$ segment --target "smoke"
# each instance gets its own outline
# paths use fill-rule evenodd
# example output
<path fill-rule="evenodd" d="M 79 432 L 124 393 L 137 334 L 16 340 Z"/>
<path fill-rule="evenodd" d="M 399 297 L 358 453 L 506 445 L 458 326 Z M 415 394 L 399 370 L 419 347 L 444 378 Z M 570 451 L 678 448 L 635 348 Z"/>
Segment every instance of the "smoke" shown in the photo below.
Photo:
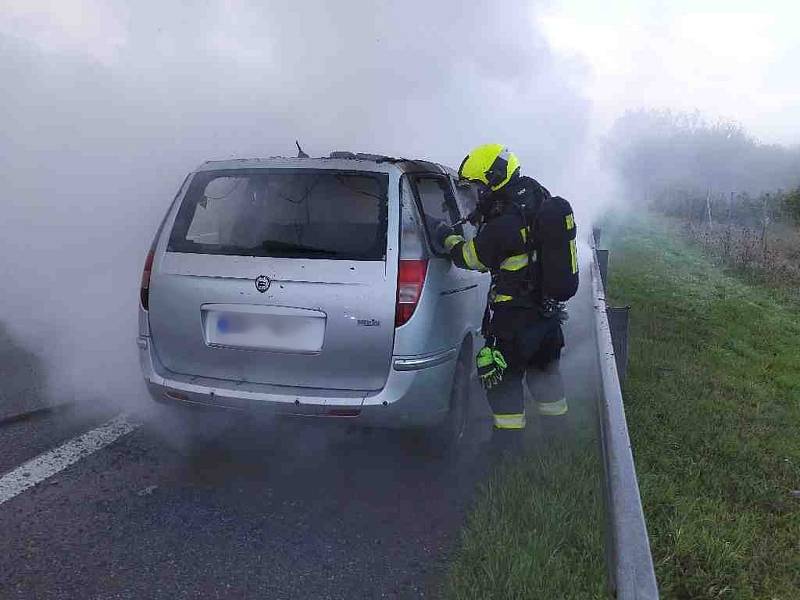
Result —
<path fill-rule="evenodd" d="M 609 132 L 605 152 L 609 165 L 619 173 L 629 196 L 641 198 L 671 198 L 671 202 L 687 194 L 698 196 L 731 192 L 755 194 L 795 188 L 800 182 L 800 146 L 793 147 L 762 143 L 750 135 L 740 123 L 728 120 L 707 121 L 699 112 L 684 113 L 664 109 L 630 111 L 618 118 Z"/>
<path fill-rule="evenodd" d="M 456 2 L 246 2 L 170 3 L 73 0 L 60 2 L 6 2 L 0 14 L 0 72 L 4 93 L 0 125 L 0 270 L 5 288 L 0 296 L 0 317 L 12 333 L 49 364 L 50 394 L 57 399 L 129 402 L 141 396 L 141 385 L 135 341 L 139 279 L 144 255 L 157 225 L 185 174 L 206 159 L 291 154 L 296 138 L 313 157 L 340 148 L 430 159 L 456 166 L 472 145 L 501 140 L 519 154 L 526 172 L 580 205 L 587 182 L 596 178 L 587 158 L 589 101 L 579 91 L 584 66 L 552 54 L 539 28 L 537 7 L 521 2 L 463 4 Z"/>

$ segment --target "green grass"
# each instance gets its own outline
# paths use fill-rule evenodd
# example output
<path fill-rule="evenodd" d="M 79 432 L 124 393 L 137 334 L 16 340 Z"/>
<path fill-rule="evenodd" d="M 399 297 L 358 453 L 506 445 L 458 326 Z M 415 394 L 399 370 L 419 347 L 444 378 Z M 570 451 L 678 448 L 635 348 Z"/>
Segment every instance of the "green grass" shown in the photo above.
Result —
<path fill-rule="evenodd" d="M 465 527 L 460 547 L 445 584 L 445 597 L 455 599 L 536 599 L 540 598 L 579 599 L 605 598 L 605 566 L 603 561 L 602 500 L 599 481 L 597 442 L 589 436 L 581 436 L 577 443 L 559 442 L 531 454 L 528 458 L 502 466 L 483 489 Z"/>
<path fill-rule="evenodd" d="M 624 392 L 628 420 L 659 583 L 664 598 L 800 598 L 800 500 L 790 493 L 800 488 L 800 310 L 795 303 L 781 303 L 782 294 L 723 273 L 695 247 L 682 240 L 653 217 L 603 232 L 611 248 L 609 292 L 616 304 L 631 304 L 630 364 Z"/>
<path fill-rule="evenodd" d="M 503 463 L 480 490 L 463 532 L 461 542 L 444 585 L 445 597 L 453 599 L 589 599 L 606 597 L 606 576 L 604 559 L 602 473 L 597 435 L 595 387 L 585 377 L 568 377 L 566 383 L 570 406 L 569 430 L 545 439 L 534 410 L 525 433 L 530 444 L 525 457 Z M 569 349 L 561 367 L 584 371 L 594 365 L 591 353 Z M 585 331 L 573 331 L 582 336 L 591 331 L 590 323 L 585 323 Z"/>

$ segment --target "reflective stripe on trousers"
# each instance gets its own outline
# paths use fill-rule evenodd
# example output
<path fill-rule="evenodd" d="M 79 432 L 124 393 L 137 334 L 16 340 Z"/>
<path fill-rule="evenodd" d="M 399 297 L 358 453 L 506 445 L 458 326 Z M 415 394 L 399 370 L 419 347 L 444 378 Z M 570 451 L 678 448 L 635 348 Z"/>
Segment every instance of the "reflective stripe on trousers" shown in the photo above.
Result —
<path fill-rule="evenodd" d="M 497 429 L 511 429 L 515 430 L 524 429 L 526 424 L 525 413 L 518 413 L 516 414 L 494 414 L 494 427 Z"/>
<path fill-rule="evenodd" d="M 568 411 L 568 407 L 566 398 L 562 398 L 553 402 L 536 402 L 539 414 L 543 416 L 560 416 L 566 414 Z"/>

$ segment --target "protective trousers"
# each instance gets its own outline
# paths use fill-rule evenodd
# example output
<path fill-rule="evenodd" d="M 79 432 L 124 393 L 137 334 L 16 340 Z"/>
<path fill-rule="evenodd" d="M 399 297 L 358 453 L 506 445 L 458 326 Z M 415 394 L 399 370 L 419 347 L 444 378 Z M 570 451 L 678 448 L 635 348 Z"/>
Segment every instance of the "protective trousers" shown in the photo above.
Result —
<path fill-rule="evenodd" d="M 526 368 L 510 366 L 505 372 L 501 382 L 487 391 L 488 400 L 494 416 L 494 425 L 496 429 L 523 429 L 526 423 L 523 382 L 526 386 L 540 415 L 546 417 L 554 417 L 566 415 L 568 408 L 564 392 L 564 386 L 559 366 L 559 360 L 556 359 L 541 369 L 531 365 Z"/>
<path fill-rule="evenodd" d="M 559 369 L 560 355 L 564 340 L 559 320 L 555 318 L 535 318 L 523 324 L 514 331 L 496 336 L 496 344 L 509 364 L 501 381 L 486 392 L 493 413 L 495 430 L 523 430 L 526 424 L 523 385 L 524 381 L 540 416 L 545 417 L 561 417 L 567 413 L 568 408 L 565 396 L 563 380 Z"/>

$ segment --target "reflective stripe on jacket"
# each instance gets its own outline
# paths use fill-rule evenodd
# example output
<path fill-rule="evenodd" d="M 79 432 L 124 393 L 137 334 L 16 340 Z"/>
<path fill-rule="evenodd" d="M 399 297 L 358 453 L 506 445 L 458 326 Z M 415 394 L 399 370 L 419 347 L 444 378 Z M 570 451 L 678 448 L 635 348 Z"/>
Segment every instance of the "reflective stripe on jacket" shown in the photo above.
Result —
<path fill-rule="evenodd" d="M 529 306 L 532 298 L 538 298 L 537 265 L 529 265 L 526 222 L 519 205 L 524 204 L 535 212 L 543 199 L 549 196 L 549 192 L 533 179 L 525 176 L 514 179 L 495 193 L 503 199 L 506 208 L 503 213 L 488 220 L 473 239 L 467 240 L 457 235 L 451 235 L 444 241 L 453 261 L 459 267 L 483 272 L 488 271 L 492 274 L 493 285 L 489 300 L 495 304 Z M 531 256 L 535 264 L 538 258 L 534 249 Z"/>
<path fill-rule="evenodd" d="M 530 284 L 529 261 L 526 245 L 527 231 L 521 214 L 509 212 L 487 222 L 475 238 L 468 240 L 459 235 L 450 235 L 445 239 L 444 244 L 454 264 L 461 268 L 483 272 L 489 271 L 492 275 L 493 284 L 490 296 L 491 303 L 510 302 L 518 298 L 526 289 L 531 296 Z M 534 262 L 538 259 L 534 250 L 532 256 Z"/>

